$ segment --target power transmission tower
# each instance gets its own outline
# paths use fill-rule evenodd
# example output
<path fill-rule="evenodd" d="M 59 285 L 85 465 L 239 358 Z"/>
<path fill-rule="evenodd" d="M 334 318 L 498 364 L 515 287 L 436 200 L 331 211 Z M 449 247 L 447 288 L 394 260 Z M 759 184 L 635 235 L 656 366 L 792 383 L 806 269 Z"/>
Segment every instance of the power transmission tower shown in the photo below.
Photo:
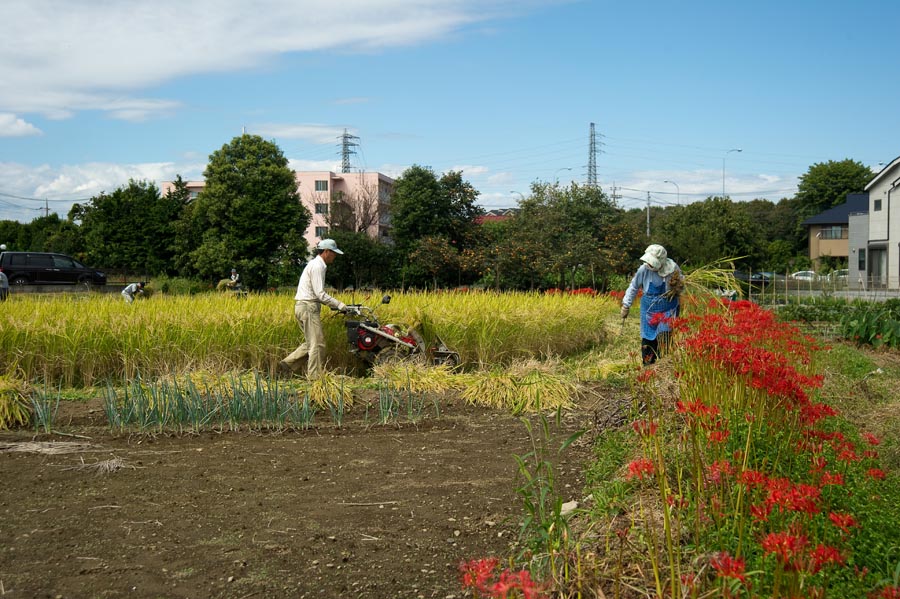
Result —
<path fill-rule="evenodd" d="M 350 173 L 350 156 L 357 153 L 352 148 L 360 145 L 354 141 L 359 139 L 359 137 L 349 134 L 345 128 L 343 134 L 337 139 L 341 139 L 341 148 L 342 162 L 341 173 Z"/>
<path fill-rule="evenodd" d="M 596 141 L 595 124 L 591 121 L 590 126 L 590 136 L 589 157 L 587 179 L 587 185 L 590 187 L 597 187 L 596 155 L 597 150 Z"/>

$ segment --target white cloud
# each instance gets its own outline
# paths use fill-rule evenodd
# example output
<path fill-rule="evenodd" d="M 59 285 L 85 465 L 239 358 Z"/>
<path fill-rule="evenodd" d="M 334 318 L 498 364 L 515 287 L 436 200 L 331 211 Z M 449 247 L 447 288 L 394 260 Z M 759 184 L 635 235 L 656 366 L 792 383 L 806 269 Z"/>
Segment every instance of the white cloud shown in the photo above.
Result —
<path fill-rule="evenodd" d="M 322 171 L 339 172 L 341 167 L 341 162 L 335 160 L 319 161 L 307 160 L 289 159 L 288 162 L 289 168 L 295 171 Z"/>
<path fill-rule="evenodd" d="M 0 113 L 0 137 L 20 137 L 38 135 L 42 133 L 40 129 L 13 114 L 7 113 Z"/>
<path fill-rule="evenodd" d="M 450 168 L 449 171 L 455 171 L 463 173 L 464 178 L 469 177 L 487 174 L 490 170 L 487 166 L 473 165 L 458 165 Z"/>
<path fill-rule="evenodd" d="M 195 163 L 177 164 L 170 162 L 129 164 L 91 163 L 80 165 L 66 165 L 58 168 L 45 165 L 33 166 L 14 163 L 0 163 L 0 181 L 4 182 L 0 192 L 6 195 L 0 195 L 0 220 L 16 220 L 28 222 L 37 217 L 46 205 L 50 210 L 65 217 L 74 203 L 83 202 L 103 192 L 110 193 L 127 184 L 130 179 L 151 181 L 159 187 L 163 181 L 174 179 L 179 173 L 185 180 L 202 178 L 202 172 L 206 165 Z"/>
<path fill-rule="evenodd" d="M 335 144 L 346 128 L 348 133 L 354 134 L 355 129 L 334 126 L 315 124 L 261 124 L 249 127 L 252 132 L 265 138 L 286 139 L 300 139 L 319 144 Z"/>
<path fill-rule="evenodd" d="M 136 0 L 128 2 L 97 2 L 93 0 L 7 0 L 0 4 L 0 20 L 9 24 L 0 51 L 0 110 L 24 114 L 40 113 L 51 118 L 65 118 L 74 111 L 93 109 L 107 111 L 116 118 L 143 119 L 175 106 L 166 100 L 141 98 L 141 90 L 190 75 L 232 71 L 265 65 L 279 54 L 326 50 L 367 51 L 430 42 L 491 18 L 508 17 L 511 10 L 526 10 L 533 1 L 513 3 L 508 0 L 457 0 L 449 3 L 426 0 L 259 0 L 250 11 L 243 0 Z"/>

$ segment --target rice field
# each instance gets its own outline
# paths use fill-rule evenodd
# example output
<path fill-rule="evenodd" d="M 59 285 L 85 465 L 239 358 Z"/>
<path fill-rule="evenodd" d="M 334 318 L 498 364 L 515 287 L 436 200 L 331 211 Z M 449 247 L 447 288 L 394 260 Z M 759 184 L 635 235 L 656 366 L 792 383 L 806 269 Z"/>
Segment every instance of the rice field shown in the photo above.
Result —
<path fill-rule="evenodd" d="M 19 295 L 6 302 L 0 326 L 0 375 L 56 386 L 79 387 L 114 384 L 140 377 L 146 379 L 204 371 L 218 373 L 248 370 L 273 375 L 277 362 L 301 343 L 302 335 L 293 315 L 293 300 L 290 294 L 252 294 L 242 299 L 213 293 L 190 296 L 155 294 L 129 305 L 116 296 L 98 294 L 38 296 Z M 336 294 L 344 302 L 374 306 L 382 323 L 406 323 L 440 335 L 449 346 L 459 352 L 465 371 L 489 370 L 527 360 L 569 356 L 604 346 L 615 326 L 616 300 L 602 296 L 523 293 L 489 293 L 419 292 L 394 294 L 390 304 L 380 305 L 381 291 L 366 295 Z M 327 344 L 327 369 L 344 375 L 358 371 L 355 357 L 348 350 L 343 316 L 324 309 L 323 320 Z"/>

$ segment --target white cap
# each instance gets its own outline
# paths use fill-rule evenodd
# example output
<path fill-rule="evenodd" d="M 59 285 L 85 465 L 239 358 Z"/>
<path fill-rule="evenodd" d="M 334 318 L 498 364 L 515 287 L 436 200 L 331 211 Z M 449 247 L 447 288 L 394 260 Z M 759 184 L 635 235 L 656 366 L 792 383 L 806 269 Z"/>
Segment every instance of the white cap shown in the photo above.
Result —
<path fill-rule="evenodd" d="M 323 239 L 318 242 L 317 246 L 316 246 L 318 250 L 330 250 L 338 254 L 344 254 L 341 250 L 337 248 L 336 242 L 332 239 Z"/>

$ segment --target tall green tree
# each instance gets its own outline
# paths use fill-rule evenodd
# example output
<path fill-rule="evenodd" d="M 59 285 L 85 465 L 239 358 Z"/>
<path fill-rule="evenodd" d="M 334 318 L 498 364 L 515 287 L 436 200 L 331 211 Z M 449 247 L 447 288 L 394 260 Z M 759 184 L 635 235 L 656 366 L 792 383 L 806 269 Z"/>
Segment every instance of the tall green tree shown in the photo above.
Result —
<path fill-rule="evenodd" d="M 483 212 L 476 204 L 478 193 L 471 184 L 463 180 L 460 172 L 448 172 L 439 179 L 430 168 L 414 165 L 408 169 L 395 182 L 391 203 L 392 225 L 392 236 L 402 255 L 407 255 L 419 239 L 428 236 L 445 236 L 458 251 L 465 246 L 473 229 L 475 218 Z"/>
<path fill-rule="evenodd" d="M 243 134 L 212 154 L 204 174 L 206 186 L 194 201 L 190 211 L 190 230 L 194 236 L 187 263 L 192 271 L 205 279 L 215 280 L 223 277 L 235 266 L 249 286 L 256 287 L 284 284 L 286 266 L 306 258 L 307 250 L 304 233 L 311 219 L 309 212 L 300 202 L 294 174 L 279 147 L 255 135 Z"/>
<path fill-rule="evenodd" d="M 177 212 L 173 213 L 161 201 L 158 188 L 151 182 L 130 180 L 128 184 L 117 189 L 110 194 L 101 193 L 86 204 L 75 204 L 69 212 L 70 219 L 80 224 L 89 262 L 100 267 L 127 270 L 144 274 L 157 274 L 171 270 L 171 249 L 174 239 L 174 224 L 172 219 L 177 218 Z"/>
<path fill-rule="evenodd" d="M 711 197 L 702 202 L 697 202 L 674 211 L 661 221 L 658 240 L 666 247 L 669 254 L 676 262 L 685 266 L 699 266 L 709 264 L 726 257 L 743 258 L 745 266 L 757 264 L 763 251 L 759 244 L 763 237 L 759 224 L 751 219 L 748 212 L 729 199 Z"/>
<path fill-rule="evenodd" d="M 798 214 L 801 221 L 845 202 L 847 193 L 862 192 L 873 176 L 871 169 L 859 162 L 849 159 L 838 161 L 831 161 L 813 164 L 805 174 L 801 176 L 795 198 L 798 204 Z"/>

